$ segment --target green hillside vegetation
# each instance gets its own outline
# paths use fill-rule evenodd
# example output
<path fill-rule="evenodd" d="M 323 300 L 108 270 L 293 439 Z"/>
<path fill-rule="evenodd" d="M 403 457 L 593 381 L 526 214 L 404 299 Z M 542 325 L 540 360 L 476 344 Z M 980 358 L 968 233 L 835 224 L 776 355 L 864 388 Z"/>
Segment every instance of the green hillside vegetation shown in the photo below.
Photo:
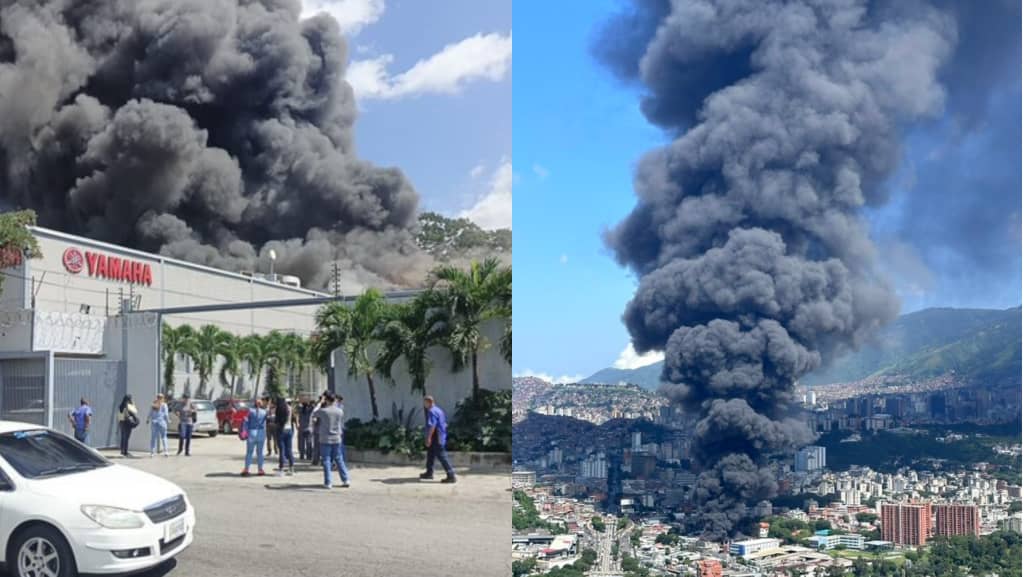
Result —
<path fill-rule="evenodd" d="M 449 218 L 433 212 L 426 212 L 421 214 L 418 221 L 419 229 L 416 237 L 417 243 L 421 248 L 441 260 L 462 256 L 475 251 L 490 254 L 510 253 L 512 248 L 512 235 L 510 229 L 501 229 L 493 231 L 484 230 L 470 220 L 463 218 Z"/>

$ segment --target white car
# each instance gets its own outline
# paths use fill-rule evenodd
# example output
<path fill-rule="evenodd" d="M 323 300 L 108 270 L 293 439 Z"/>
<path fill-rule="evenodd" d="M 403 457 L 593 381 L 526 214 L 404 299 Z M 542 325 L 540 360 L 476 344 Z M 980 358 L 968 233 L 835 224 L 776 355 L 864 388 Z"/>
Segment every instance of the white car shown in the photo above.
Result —
<path fill-rule="evenodd" d="M 136 572 L 155 566 L 179 554 L 192 543 L 196 512 L 181 488 L 157 476 L 111 462 L 95 451 L 61 433 L 36 425 L 0 420 L 0 555 L 11 577 L 70 577 L 80 574 L 112 574 Z"/>
<path fill-rule="evenodd" d="M 211 438 L 217 435 L 219 430 L 216 412 L 212 400 L 191 400 L 197 418 L 193 424 L 193 434 L 200 433 L 207 433 Z M 178 413 L 181 401 L 173 401 L 169 407 L 169 418 L 168 431 L 170 435 L 175 435 L 179 434 L 179 427 L 180 421 Z"/>

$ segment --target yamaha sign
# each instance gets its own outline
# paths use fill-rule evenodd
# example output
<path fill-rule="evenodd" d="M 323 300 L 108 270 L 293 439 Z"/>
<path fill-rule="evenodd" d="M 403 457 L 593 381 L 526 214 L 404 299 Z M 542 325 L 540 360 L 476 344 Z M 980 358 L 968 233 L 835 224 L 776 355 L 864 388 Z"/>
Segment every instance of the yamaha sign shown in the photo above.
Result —
<path fill-rule="evenodd" d="M 65 268 L 69 273 L 76 274 L 86 271 L 88 276 L 110 280 L 150 286 L 152 282 L 152 269 L 150 264 L 133 260 L 90 251 L 82 251 L 75 247 L 69 247 L 63 252 L 62 260 Z"/>

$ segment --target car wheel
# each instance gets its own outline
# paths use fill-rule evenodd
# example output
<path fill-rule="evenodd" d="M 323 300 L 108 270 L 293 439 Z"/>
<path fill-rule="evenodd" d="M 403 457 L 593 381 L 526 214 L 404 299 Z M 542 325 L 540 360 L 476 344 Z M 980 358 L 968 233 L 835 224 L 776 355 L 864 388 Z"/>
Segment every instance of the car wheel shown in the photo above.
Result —
<path fill-rule="evenodd" d="M 232 430 L 231 425 L 229 421 L 224 421 L 221 426 L 221 431 L 225 434 L 231 434 Z"/>
<path fill-rule="evenodd" d="M 212 438 L 217 436 L 218 434 L 219 433 L 215 430 L 209 432 L 209 436 Z"/>
<path fill-rule="evenodd" d="M 12 563 L 7 564 L 14 577 L 71 577 L 77 574 L 74 557 L 68 544 L 61 534 L 53 527 L 37 525 L 19 533 L 10 549 L 13 555 Z"/>

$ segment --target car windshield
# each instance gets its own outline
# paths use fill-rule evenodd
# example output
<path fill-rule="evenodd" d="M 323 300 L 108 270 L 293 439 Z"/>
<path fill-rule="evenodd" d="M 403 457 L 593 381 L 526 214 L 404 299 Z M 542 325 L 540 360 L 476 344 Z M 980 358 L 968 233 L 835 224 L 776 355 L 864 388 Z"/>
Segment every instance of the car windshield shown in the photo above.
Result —
<path fill-rule="evenodd" d="M 39 429 L 0 434 L 0 454 L 21 476 L 31 479 L 64 475 L 109 466 L 110 462 L 79 443 L 62 434 L 44 429 Z"/>
<path fill-rule="evenodd" d="M 236 401 L 236 405 L 237 409 L 248 409 L 250 408 L 250 404 L 248 402 L 244 401 Z"/>
<path fill-rule="evenodd" d="M 207 401 L 192 401 L 193 408 L 197 411 L 206 411 L 213 410 L 213 406 L 211 402 Z"/>

